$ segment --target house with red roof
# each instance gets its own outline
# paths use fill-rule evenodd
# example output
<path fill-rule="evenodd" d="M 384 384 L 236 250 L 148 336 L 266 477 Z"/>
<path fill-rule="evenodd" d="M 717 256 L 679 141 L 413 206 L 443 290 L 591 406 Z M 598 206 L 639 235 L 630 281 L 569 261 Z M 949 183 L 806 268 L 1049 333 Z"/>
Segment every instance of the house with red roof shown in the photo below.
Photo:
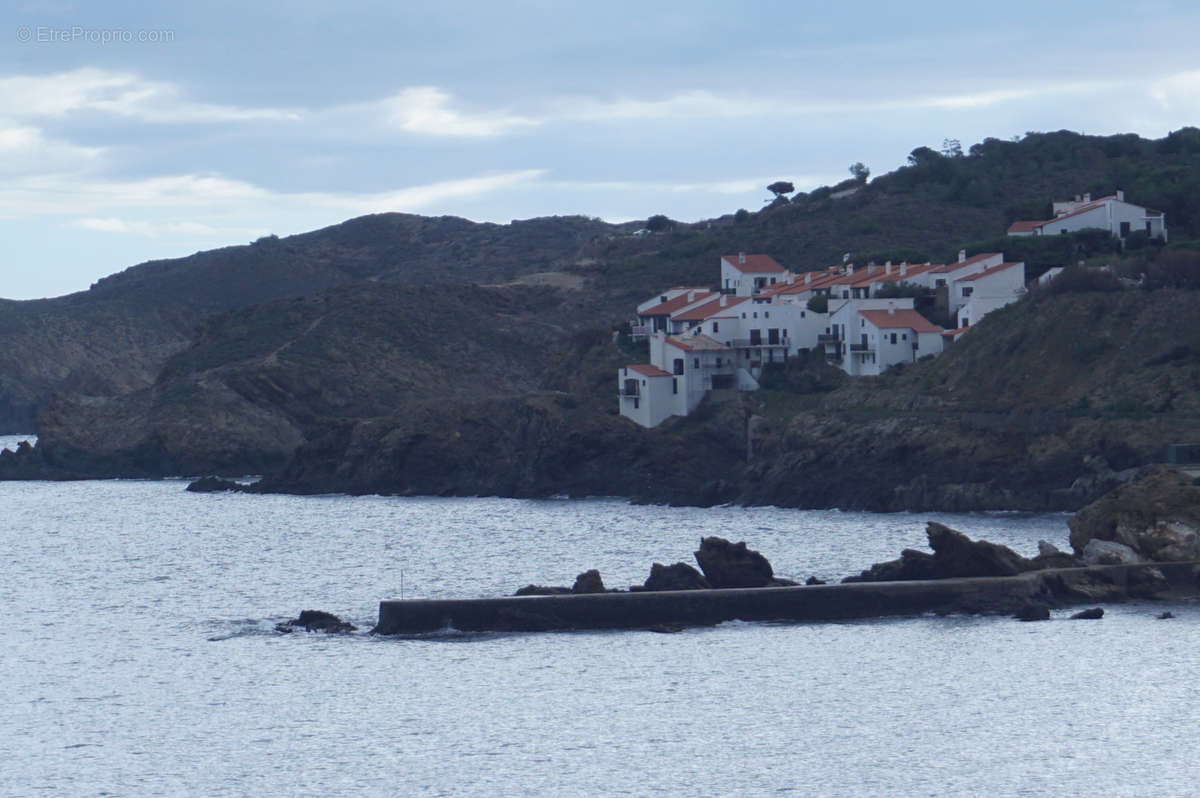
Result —
<path fill-rule="evenodd" d="M 1148 237 L 1168 240 L 1164 212 L 1127 202 L 1123 191 L 1118 190 L 1114 194 L 1094 199 L 1088 194 L 1077 196 L 1073 200 L 1052 203 L 1053 219 L 1038 221 L 1014 221 L 1008 229 L 1007 234 L 1013 236 L 1059 235 L 1086 229 L 1105 229 L 1113 236 L 1122 240 L 1134 232 L 1143 231 Z"/>
<path fill-rule="evenodd" d="M 893 364 L 914 362 L 923 356 L 939 354 L 943 349 L 942 327 L 932 324 L 915 310 L 911 298 L 848 300 L 830 314 L 830 333 L 823 337 L 827 360 L 840 367 L 850 376 L 871 376 L 880 374 Z"/>
<path fill-rule="evenodd" d="M 721 292 L 742 297 L 748 297 L 779 283 L 783 282 L 790 273 L 770 256 L 763 254 L 747 254 L 743 252 L 736 255 L 721 256 Z"/>
<path fill-rule="evenodd" d="M 956 312 L 958 327 L 963 328 L 976 324 L 985 316 L 995 310 L 1018 300 L 1025 293 L 1026 271 L 1024 262 L 1003 262 L 978 272 L 964 276 L 955 281 L 952 292 L 961 303 Z"/>

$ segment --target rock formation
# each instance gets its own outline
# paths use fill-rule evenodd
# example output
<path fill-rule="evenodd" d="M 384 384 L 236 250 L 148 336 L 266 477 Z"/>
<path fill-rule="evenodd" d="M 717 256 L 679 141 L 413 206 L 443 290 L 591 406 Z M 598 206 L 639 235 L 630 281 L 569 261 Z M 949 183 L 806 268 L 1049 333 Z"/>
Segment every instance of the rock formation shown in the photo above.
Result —
<path fill-rule="evenodd" d="M 694 556 L 704 575 L 713 588 L 738 588 L 770 586 L 773 582 L 773 569 L 769 561 L 759 552 L 748 549 L 744 541 L 735 544 L 723 538 L 713 536 L 703 538 Z"/>
<path fill-rule="evenodd" d="M 276 625 L 276 630 L 280 632 L 289 633 L 301 628 L 308 632 L 321 632 L 342 634 L 351 632 L 357 629 L 353 624 L 343 621 L 337 616 L 324 611 L 314 610 L 302 610 L 296 619 L 287 621 Z"/>
<path fill-rule="evenodd" d="M 1076 553 L 1082 556 L 1098 542 L 1116 543 L 1131 550 L 1138 559 L 1149 561 L 1182 561 L 1200 559 L 1200 488 L 1191 477 L 1181 471 L 1163 467 L 1117 488 L 1080 510 L 1070 521 L 1070 542 Z M 1110 555 L 1121 550 L 1107 546 L 1103 549 Z"/>
<path fill-rule="evenodd" d="M 1051 554 L 1043 554 L 1033 561 L 1021 556 L 1007 547 L 986 541 L 974 541 L 967 536 L 940 523 L 930 521 L 926 531 L 933 554 L 910 549 L 902 550 L 900 559 L 876 564 L 859 575 L 846 578 L 844 582 L 938 579 L 960 577 L 1011 576 L 1028 571 L 1061 566 L 1051 565 L 1062 557 Z"/>
<path fill-rule="evenodd" d="M 713 587 L 703 575 L 690 565 L 682 562 L 678 562 L 668 566 L 657 562 L 652 564 L 650 575 L 642 586 L 633 586 L 632 590 L 663 591 L 707 589 Z"/>

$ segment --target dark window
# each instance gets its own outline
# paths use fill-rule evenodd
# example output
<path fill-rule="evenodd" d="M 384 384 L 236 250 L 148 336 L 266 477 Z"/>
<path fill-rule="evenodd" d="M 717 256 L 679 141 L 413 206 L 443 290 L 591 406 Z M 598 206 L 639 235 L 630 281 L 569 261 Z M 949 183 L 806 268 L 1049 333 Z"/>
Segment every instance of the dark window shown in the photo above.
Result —
<path fill-rule="evenodd" d="M 714 321 L 712 325 L 712 331 L 715 333 L 719 331 L 719 323 L 715 321 Z"/>
<path fill-rule="evenodd" d="M 634 409 L 637 409 L 639 406 L 639 399 L 635 397 L 633 401 Z"/>
<path fill-rule="evenodd" d="M 678 392 L 677 379 L 673 377 L 672 382 L 672 393 L 675 394 Z"/>
<path fill-rule="evenodd" d="M 936 287 L 942 287 L 946 285 L 946 280 L 944 279 L 937 279 L 936 282 Z"/>
<path fill-rule="evenodd" d="M 718 356 L 715 361 L 715 366 L 719 368 L 721 365 L 721 358 Z"/>
<path fill-rule="evenodd" d="M 897 334 L 893 332 L 890 336 L 890 343 L 894 345 L 895 344 L 897 343 Z"/>
<path fill-rule="evenodd" d="M 676 375 L 682 375 L 684 372 L 684 360 L 681 358 L 675 358 L 673 361 L 673 373 Z"/>
<path fill-rule="evenodd" d="M 962 296 L 967 297 L 971 296 L 973 292 L 973 287 L 969 286 L 963 286 L 962 289 Z"/>
<path fill-rule="evenodd" d="M 1152 226 L 1150 221 L 1145 221 L 1145 231 L 1147 236 L 1151 236 L 1152 232 Z"/>
<path fill-rule="evenodd" d="M 902 335 L 902 340 L 907 341 L 907 334 L 905 333 L 903 334 Z"/>
<path fill-rule="evenodd" d="M 1120 223 L 1120 237 L 1124 238 L 1130 234 L 1130 223 L 1126 221 Z"/>
<path fill-rule="evenodd" d="M 769 318 L 769 311 L 764 311 L 764 318 Z"/>
<path fill-rule="evenodd" d="M 757 312 L 754 312 L 753 314 L 753 318 L 757 318 L 758 316 Z"/>
<path fill-rule="evenodd" d="M 700 360 L 697 356 L 697 358 L 694 358 L 694 368 L 699 369 L 700 367 Z"/>
<path fill-rule="evenodd" d="M 768 331 L 768 345 L 779 345 L 779 328 L 769 328 Z"/>

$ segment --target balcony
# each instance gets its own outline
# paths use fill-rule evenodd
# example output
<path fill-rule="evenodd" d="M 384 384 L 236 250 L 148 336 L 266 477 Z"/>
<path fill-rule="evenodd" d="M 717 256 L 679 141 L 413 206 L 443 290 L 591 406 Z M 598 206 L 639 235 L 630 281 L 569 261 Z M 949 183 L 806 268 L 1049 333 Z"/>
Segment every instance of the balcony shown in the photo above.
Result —
<path fill-rule="evenodd" d="M 759 339 L 734 339 L 730 345 L 735 348 L 768 347 L 787 347 L 788 343 L 787 339 L 781 339 L 773 343 Z"/>
<path fill-rule="evenodd" d="M 858 343 L 853 343 L 849 345 L 849 352 L 866 352 L 871 350 L 868 344 Z"/>
<path fill-rule="evenodd" d="M 619 392 L 619 397 L 623 400 L 640 399 L 640 392 L 636 389 L 632 390 L 626 389 L 621 389 Z"/>
<path fill-rule="evenodd" d="M 840 339 L 838 335 L 834 334 L 819 334 L 817 337 L 818 343 L 824 344 L 835 343 L 839 343 Z"/>
<path fill-rule="evenodd" d="M 649 337 L 652 331 L 650 325 L 646 325 L 630 325 L 630 334 L 634 340 Z"/>

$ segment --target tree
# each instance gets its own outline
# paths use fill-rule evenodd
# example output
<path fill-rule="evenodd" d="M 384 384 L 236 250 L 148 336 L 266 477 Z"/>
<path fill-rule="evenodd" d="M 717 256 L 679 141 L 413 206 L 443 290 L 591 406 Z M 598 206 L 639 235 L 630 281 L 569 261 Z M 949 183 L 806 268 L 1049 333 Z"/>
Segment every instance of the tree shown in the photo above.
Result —
<path fill-rule="evenodd" d="M 767 186 L 767 190 L 775 194 L 776 198 L 779 198 L 786 194 L 792 194 L 795 190 L 793 183 L 780 180 L 782 181 L 777 181 Z"/>
<path fill-rule="evenodd" d="M 749 212 L 744 208 L 738 210 L 734 215 L 734 220 L 738 223 L 742 223 L 748 220 L 750 216 Z"/>
<path fill-rule="evenodd" d="M 959 158 L 963 157 L 963 152 L 961 142 L 957 139 L 947 138 L 943 140 L 942 155 L 948 158 Z"/>
<path fill-rule="evenodd" d="M 861 162 L 856 162 L 849 166 L 849 172 L 857 182 L 862 183 L 866 182 L 870 174 L 870 170 Z"/>
<path fill-rule="evenodd" d="M 930 165 L 936 163 L 944 157 L 939 153 L 926 146 L 922 146 L 915 149 L 909 154 L 908 159 L 909 165 L 915 167 L 920 167 Z"/>
<path fill-rule="evenodd" d="M 646 224 L 646 228 L 652 232 L 661 232 L 669 230 L 673 228 L 675 224 L 669 217 L 659 214 L 648 218 Z"/>

